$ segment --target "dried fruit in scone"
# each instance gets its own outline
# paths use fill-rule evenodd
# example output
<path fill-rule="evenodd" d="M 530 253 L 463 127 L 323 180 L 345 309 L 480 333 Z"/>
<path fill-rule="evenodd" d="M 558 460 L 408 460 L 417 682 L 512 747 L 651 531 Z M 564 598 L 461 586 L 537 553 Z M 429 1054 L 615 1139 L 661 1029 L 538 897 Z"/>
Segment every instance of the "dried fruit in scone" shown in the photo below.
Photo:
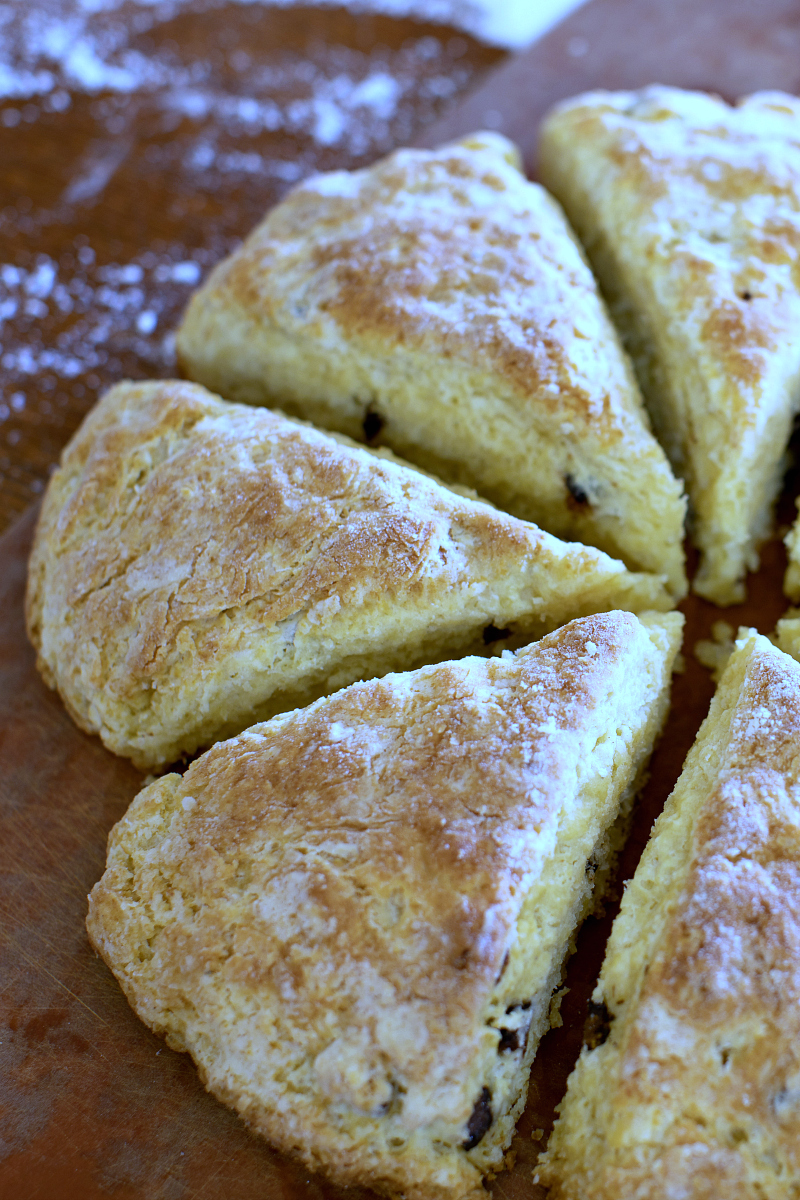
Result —
<path fill-rule="evenodd" d="M 276 1146 L 343 1183 L 358 1183 L 409 1199 L 485 1196 L 480 1180 L 501 1167 L 527 1092 L 528 1074 L 576 924 L 592 905 L 592 866 L 603 870 L 614 844 L 609 827 L 632 800 L 667 710 L 671 668 L 681 640 L 682 616 L 615 612 L 574 621 L 530 647 L 489 660 L 473 657 L 350 687 L 307 708 L 276 717 L 208 750 L 183 775 L 168 774 L 142 791 L 110 835 L 107 870 L 91 894 L 88 931 L 142 1021 L 194 1056 L 206 1086 Z"/>
<path fill-rule="evenodd" d="M 678 474 L 685 479 L 693 515 L 689 526 L 702 556 L 694 590 L 722 605 L 743 600 L 745 571 L 757 567 L 757 545 L 768 535 L 794 415 L 800 404 L 800 99 L 779 93 L 756 93 L 732 107 L 715 96 L 653 86 L 639 92 L 589 93 L 559 105 L 544 122 L 540 148 L 540 177 L 557 196 L 584 243 L 635 364 L 656 431 Z"/>
<path fill-rule="evenodd" d="M 591 1007 L 587 1039 L 538 1174 L 555 1200 L 791 1200 L 800 1190 L 800 665 L 752 630 L 743 630 L 682 773 L 623 898 Z"/>
<path fill-rule="evenodd" d="M 623 560 L 630 569 L 664 573 L 677 600 L 686 590 L 682 548 L 684 501 L 681 487 L 652 434 L 634 377 L 577 241 L 553 198 L 522 175 L 515 146 L 497 134 L 478 134 L 437 150 L 400 150 L 366 170 L 317 175 L 292 190 L 230 258 L 218 266 L 190 303 L 176 344 L 186 374 L 230 399 L 272 405 L 358 439 L 387 446 L 445 479 L 473 486 L 495 504 L 560 536 L 588 542 Z"/>
<path fill-rule="evenodd" d="M 77 723 L 141 767 L 158 767 L 277 712 L 297 706 L 353 681 L 458 655 L 529 640 L 579 615 L 616 608 L 669 610 L 673 602 L 656 576 L 631 574 L 599 551 L 560 541 L 534 527 L 452 491 L 383 453 L 377 454 L 267 410 L 227 404 L 195 384 L 163 382 L 118 385 L 103 398 L 68 446 L 46 492 L 31 559 L 27 607 L 28 625 L 43 676 L 61 695 Z"/>

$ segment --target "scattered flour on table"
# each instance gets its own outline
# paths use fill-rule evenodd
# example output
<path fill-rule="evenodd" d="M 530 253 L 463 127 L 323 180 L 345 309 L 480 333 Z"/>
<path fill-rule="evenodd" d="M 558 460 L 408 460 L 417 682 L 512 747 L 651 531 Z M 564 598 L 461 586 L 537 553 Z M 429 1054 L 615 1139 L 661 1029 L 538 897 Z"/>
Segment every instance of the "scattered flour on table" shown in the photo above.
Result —
<path fill-rule="evenodd" d="M 360 76 L 364 56 L 342 53 L 342 68 L 333 75 L 309 59 L 289 55 L 279 64 L 260 65 L 241 49 L 229 55 L 229 65 L 238 79 L 225 88 L 209 60 L 181 60 L 169 46 L 155 49 L 147 56 L 125 44 L 130 32 L 126 26 L 105 44 L 100 32 L 76 34 L 72 43 L 60 24 L 29 37 L 3 37 L 3 8 L 0 4 L 0 100 L 23 102 L 4 106 L 0 121 L 7 129 L 36 120 L 40 112 L 67 111 L 76 95 L 141 96 L 168 122 L 186 118 L 235 135 L 255 136 L 264 131 L 308 137 L 320 147 L 340 146 L 355 154 L 364 153 L 415 91 L 436 102 L 458 94 L 466 82 L 464 70 L 449 64 L 422 80 L 414 69 L 390 72 L 379 60 Z M 264 166 L 256 154 L 218 154 L 213 138 L 197 141 L 194 164 L 201 167 L 215 160 L 218 170 L 257 172 Z M 88 196 L 101 189 L 118 164 L 125 145 L 118 143 L 88 165 Z M 442 49 L 434 37 L 421 37 L 411 51 L 413 57 L 435 59 Z M 124 109 L 110 107 L 106 127 L 112 137 L 126 133 Z M 70 202 L 83 200 L 83 179 L 73 186 Z M 30 18 L 19 12 L 12 19 L 24 28 Z M 271 94 L 292 95 L 287 102 L 277 103 Z"/>
<path fill-rule="evenodd" d="M 174 314 L 176 285 L 187 296 L 201 279 L 202 265 L 193 259 L 178 261 L 146 251 L 129 263 L 95 266 L 92 248 L 85 246 L 79 251 L 75 267 L 64 273 L 50 257 L 41 256 L 36 266 L 27 270 L 8 263 L 0 264 L 0 365 L 5 378 L 17 378 L 23 385 L 25 377 L 47 374 L 69 381 L 106 365 L 117 341 L 134 339 L 133 352 L 165 374 L 175 370 L 174 337 L 170 324 L 163 328 L 161 318 L 168 305 L 170 322 Z M 24 340 L 9 337 L 8 323 L 21 314 L 41 320 L 50 317 L 57 322 L 58 334 L 46 343 L 28 334 Z M 25 407 L 24 393 L 18 390 L 0 403 L 0 421 Z"/>
<path fill-rule="evenodd" d="M 456 30 L 437 38 L 423 28 L 396 46 L 313 43 L 302 53 L 274 42 L 259 11 L 269 12 L 268 0 L 0 0 L 0 128 L 13 168 L 0 208 L 0 494 L 19 504 L 40 490 L 59 449 L 99 393 L 118 379 L 171 375 L 175 370 L 173 331 L 193 288 L 289 187 L 318 170 L 362 165 L 407 142 L 469 86 L 484 60 Z M 411 15 L 454 25 L 481 5 L 382 1 L 368 6 L 394 16 Z M 30 138 L 41 129 L 50 167 L 28 181 Z M 199 36 L 208 21 L 208 54 L 181 33 L 188 13 Z M 162 221 L 152 220 L 147 206 L 163 196 L 165 178 L 170 181 L 170 199 Z M 52 157 L 64 130 L 64 155 Z M 237 5 L 242 19 L 228 20 L 232 5 Z"/>
<path fill-rule="evenodd" d="M 129 93 L 148 87 L 162 87 L 169 83 L 169 69 L 163 60 L 130 46 L 130 33 L 145 34 L 158 23 L 180 14 L 192 6 L 194 0 L 28 0 L 24 3 L 0 3 L 0 96 L 26 98 L 45 95 L 63 87 L 91 92 L 110 91 Z M 352 0 L 344 5 L 354 11 L 370 11 L 397 17 L 410 17 L 462 29 L 491 45 L 520 50 L 584 0 Z M 265 7 L 291 7 L 299 0 L 258 0 Z M 343 0 L 311 0 L 319 7 L 337 7 Z M 245 5 L 254 0 L 234 0 Z"/>

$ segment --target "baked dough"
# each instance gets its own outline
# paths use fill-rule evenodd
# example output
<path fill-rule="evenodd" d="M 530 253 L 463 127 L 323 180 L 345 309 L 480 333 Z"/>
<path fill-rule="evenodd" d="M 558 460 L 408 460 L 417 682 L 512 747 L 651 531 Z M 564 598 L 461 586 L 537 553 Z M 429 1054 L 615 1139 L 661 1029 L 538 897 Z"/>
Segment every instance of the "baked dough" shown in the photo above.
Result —
<path fill-rule="evenodd" d="M 632 574 L 599 551 L 566 543 L 443 486 L 384 453 L 377 454 L 266 410 L 227 404 L 196 385 L 172 381 L 117 385 L 104 397 L 69 444 L 46 492 L 30 564 L 27 618 L 42 675 L 59 690 L 76 723 L 143 768 L 156 768 L 279 711 L 301 705 L 352 681 L 465 653 L 520 644 L 577 616 L 612 608 L 669 609 L 673 605 L 659 578 Z"/>
<path fill-rule="evenodd" d="M 800 1194 L 800 695 L 800 665 L 752 630 L 742 630 L 699 735 L 622 901 L 590 1010 L 587 1037 L 538 1175 L 556 1200 L 787 1200 Z"/>
<path fill-rule="evenodd" d="M 796 605 L 800 600 L 800 517 L 798 517 L 785 539 L 788 563 L 784 581 L 784 591 Z M 790 608 L 777 625 L 775 639 L 780 648 L 800 661 L 800 608 Z"/>
<path fill-rule="evenodd" d="M 303 710 L 279 716 L 209 750 L 182 775 L 169 774 L 143 790 L 110 835 L 107 870 L 91 894 L 87 924 L 92 942 L 114 972 L 137 1014 L 175 1048 L 192 1053 L 206 1086 L 276 1146 L 342 1183 L 362 1184 L 408 1200 L 485 1198 L 481 1178 L 500 1169 L 527 1091 L 528 1074 L 576 924 L 592 904 L 592 871 L 608 857 L 610 825 L 635 792 L 667 710 L 671 667 L 681 639 L 682 616 L 615 613 L 579 619 L 528 648 L 490 660 L 473 657 L 352 686 Z"/>
<path fill-rule="evenodd" d="M 639 92 L 585 94 L 558 106 L 543 124 L 539 175 L 561 202 L 584 243 L 635 363 L 656 431 L 689 492 L 694 540 L 702 555 L 693 589 L 721 605 L 744 600 L 744 574 L 758 566 L 757 545 L 768 535 L 794 415 L 800 404 L 800 100 L 780 93 L 758 93 L 732 107 L 714 96 L 651 86 Z"/>
<path fill-rule="evenodd" d="M 797 517 L 792 528 L 785 538 L 788 562 L 784 583 L 784 591 L 794 603 L 800 602 L 800 516 Z"/>
<path fill-rule="evenodd" d="M 682 550 L 684 495 L 649 427 L 637 385 L 578 244 L 558 206 L 541 187 L 524 180 L 515 146 L 497 134 L 478 134 L 437 151 L 400 150 L 367 170 L 319 175 L 304 182 L 274 209 L 234 255 L 218 266 L 190 303 L 177 339 L 179 359 L 187 375 L 236 401 L 272 405 L 371 444 L 385 444 L 444 479 L 467 484 L 504 509 L 561 536 L 594 544 L 634 569 L 666 574 L 677 600 L 686 590 Z"/>
<path fill-rule="evenodd" d="M 793 528 L 785 538 L 788 562 L 784 583 L 784 591 L 796 605 L 800 601 L 800 516 L 795 521 Z M 776 640 L 781 649 L 800 661 L 800 609 L 791 607 L 778 623 L 776 629 Z"/>

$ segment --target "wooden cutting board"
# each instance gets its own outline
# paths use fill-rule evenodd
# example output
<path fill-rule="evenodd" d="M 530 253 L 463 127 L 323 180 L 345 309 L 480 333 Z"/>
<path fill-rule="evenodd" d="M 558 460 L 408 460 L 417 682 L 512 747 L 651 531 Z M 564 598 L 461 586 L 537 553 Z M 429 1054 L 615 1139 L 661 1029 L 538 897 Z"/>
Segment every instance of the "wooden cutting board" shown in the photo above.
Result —
<path fill-rule="evenodd" d="M 106 835 L 139 788 L 140 774 L 74 728 L 58 700 L 38 679 L 21 620 L 25 567 L 35 515 L 31 510 L 0 541 L 0 1121 L 0 1200 L 233 1200 L 313 1200 L 344 1195 L 251 1137 L 236 1118 L 204 1092 L 188 1056 L 172 1053 L 134 1018 L 115 982 L 88 946 L 83 926 L 86 894 L 103 870 Z M 635 86 L 655 81 L 716 90 L 730 97 L 758 88 L 800 89 L 800 4 L 781 0 L 706 0 L 592 0 L 526 54 L 510 61 L 424 138 L 431 144 L 488 123 L 513 135 L 534 165 L 537 121 L 551 102 L 589 87 Z M 621 867 L 620 880 L 631 875 L 652 824 L 675 780 L 713 693 L 710 677 L 692 656 L 693 645 L 720 618 L 770 631 L 786 606 L 781 594 L 784 550 L 777 539 L 764 548 L 762 570 L 750 579 L 748 604 L 723 611 L 692 597 L 683 606 L 687 616 L 686 671 L 675 679 L 673 708 Z M 587 1000 L 597 974 L 613 911 L 604 918 L 587 920 L 569 969 L 562 1027 L 547 1034 L 534 1067 L 529 1102 L 515 1139 L 516 1165 L 493 1184 L 494 1194 L 514 1200 L 542 1196 L 530 1175 L 581 1042 Z M 799 480 L 792 477 L 779 507 L 779 522 L 789 523 Z"/>
<path fill-rule="evenodd" d="M 445 26 L 336 8 L 222 0 L 115 0 L 89 15 L 86 0 L 19 0 L 5 9 L 0 52 L 0 532 L 39 496 L 61 449 L 101 392 L 121 378 L 169 377 L 176 371 L 172 333 L 198 277 L 233 248 L 294 183 L 316 171 L 363 166 L 413 137 L 469 91 L 506 53 Z M 27 98 L 12 95 L 15 82 L 22 91 L 45 68 L 51 89 Z"/>

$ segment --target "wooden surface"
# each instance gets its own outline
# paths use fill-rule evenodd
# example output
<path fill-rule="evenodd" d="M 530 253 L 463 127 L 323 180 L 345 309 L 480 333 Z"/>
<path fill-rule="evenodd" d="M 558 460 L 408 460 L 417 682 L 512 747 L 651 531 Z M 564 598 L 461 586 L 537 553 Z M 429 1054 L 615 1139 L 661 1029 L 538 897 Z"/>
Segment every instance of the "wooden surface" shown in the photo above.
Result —
<path fill-rule="evenodd" d="M 74 728 L 57 698 L 39 682 L 24 635 L 21 612 L 25 562 L 34 517 L 31 511 L 0 540 L 0 1017 L 0 1200 L 63 1200 L 114 1197 L 118 1200 L 317 1200 L 342 1195 L 252 1138 L 234 1116 L 205 1094 L 188 1057 L 171 1053 L 136 1020 L 106 968 L 92 955 L 83 930 L 86 893 L 102 872 L 106 835 L 138 789 L 139 775 Z M 550 101 L 585 87 L 663 81 L 703 86 L 731 94 L 756 87 L 797 87 L 800 70 L 800 4 L 680 3 L 659 6 L 649 0 L 593 0 L 524 56 L 507 64 L 478 94 L 426 136 L 433 142 L 490 121 L 514 133 L 533 162 L 537 118 Z M 711 680 L 692 655 L 693 644 L 720 618 L 770 631 L 785 607 L 780 587 L 784 563 L 783 547 L 775 540 L 764 549 L 762 571 L 750 579 L 748 605 L 722 611 L 693 597 L 687 601 L 686 672 L 675 679 L 673 708 L 621 867 L 620 878 L 630 877 L 652 822 L 676 778 L 713 691 Z M 541 1140 L 530 1134 L 547 1129 L 580 1045 L 587 1000 L 601 961 L 614 906 L 605 919 L 587 921 L 570 967 L 561 1028 L 547 1034 L 534 1067 L 529 1104 L 515 1139 L 516 1165 L 493 1183 L 494 1195 L 512 1200 L 542 1196 L 530 1179 Z M 113 238 L 134 217 L 137 238 L 182 228 L 184 219 L 166 212 L 167 182 L 135 184 L 132 176 L 84 218 L 86 232 L 118 262 L 127 261 Z M 31 454 L 42 453 L 23 479 L 34 479 L 94 393 L 87 377 L 84 394 L 64 405 L 62 423 L 29 428 Z M 197 203 L 204 213 L 217 206 L 219 229 L 243 233 L 247 223 L 216 194 Z M 798 478 L 789 478 L 778 516 L 784 525 L 791 519 Z M 36 146 L 16 149 L 32 173 Z M 58 233 L 51 228 L 45 252 L 52 257 L 57 249 Z M 137 360 L 140 374 L 157 363 L 143 356 Z M 169 292 L 164 312 L 178 311 L 179 303 Z"/>
<path fill-rule="evenodd" d="M 0 529 L 38 496 L 61 449 L 102 390 L 122 377 L 140 378 L 175 374 L 171 333 L 198 278 L 233 247 L 294 182 L 318 170 L 360 166 L 410 140 L 505 56 L 450 28 L 335 9 L 277 8 L 219 0 L 155 0 L 147 5 L 124 0 L 118 8 L 93 16 L 79 45 L 111 69 L 137 54 L 132 90 L 93 90 L 91 73 L 56 72 L 56 87 L 42 95 L 0 101 Z M 20 39 L 39 9 L 44 32 L 54 39 L 63 34 L 65 19 L 80 9 L 79 0 L 15 0 L 13 21 L 2 26 L 0 53 Z M 51 69 L 49 60 L 18 54 L 17 71 Z M 120 46 L 114 55 L 103 48 L 108 40 Z"/>
<path fill-rule="evenodd" d="M 775 89 L 800 94 L 800 2 L 796 0 L 593 0 L 567 18 L 527 53 L 513 58 L 448 115 L 428 127 L 419 142 L 430 147 L 475 128 L 492 127 L 504 132 L 522 147 L 528 172 L 535 175 L 538 125 L 545 112 L 557 101 L 586 90 L 639 88 L 652 82 L 716 92 L 731 101 L 756 90 Z"/>

